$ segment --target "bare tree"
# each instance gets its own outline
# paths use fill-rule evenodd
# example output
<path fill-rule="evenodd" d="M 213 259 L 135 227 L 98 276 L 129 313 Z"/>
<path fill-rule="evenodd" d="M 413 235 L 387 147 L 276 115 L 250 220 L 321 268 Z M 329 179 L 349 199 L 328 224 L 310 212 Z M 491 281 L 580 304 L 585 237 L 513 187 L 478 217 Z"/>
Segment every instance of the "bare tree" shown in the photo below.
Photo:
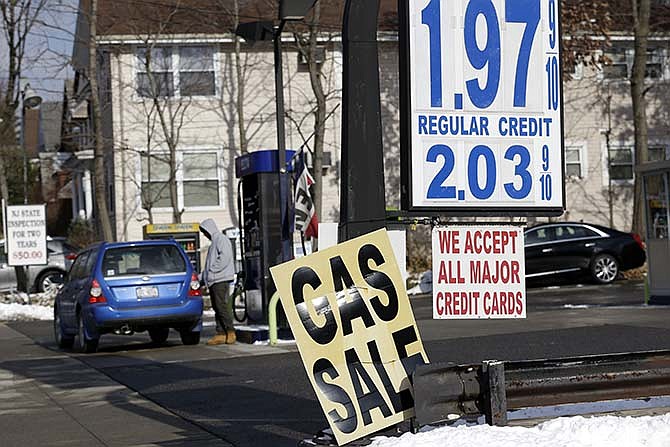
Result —
<path fill-rule="evenodd" d="M 319 25 L 321 4 L 318 0 L 312 8 L 312 14 L 309 20 L 307 37 L 295 32 L 294 36 L 300 52 L 302 56 L 307 63 L 311 86 L 316 104 L 313 109 L 314 123 L 313 133 L 314 135 L 313 156 L 314 196 L 315 211 L 317 219 L 321 220 L 323 181 L 322 177 L 323 155 L 327 99 L 322 80 L 320 66 L 323 62 L 317 62 L 318 52 L 324 49 L 317 46 L 320 29 Z"/>
<path fill-rule="evenodd" d="M 312 109 L 308 113 L 312 115 L 313 121 L 312 135 L 314 140 L 312 147 L 313 173 L 314 183 L 313 187 L 315 211 L 318 220 L 322 221 L 323 201 L 323 178 L 324 146 L 327 120 L 331 115 L 327 109 L 329 100 L 337 95 L 338 91 L 332 87 L 322 69 L 326 62 L 327 49 L 332 45 L 332 39 L 336 36 L 321 24 L 321 2 L 317 0 L 312 9 L 310 15 L 306 20 L 307 32 L 294 31 L 293 35 L 299 53 L 306 64 L 314 101 Z M 299 130 L 301 121 L 292 120 Z"/>
<path fill-rule="evenodd" d="M 105 152 L 102 128 L 102 112 L 100 104 L 100 94 L 98 84 L 99 75 L 98 70 L 98 48 L 97 37 L 98 0 L 91 0 L 91 8 L 89 18 L 89 55 L 88 78 L 91 92 L 90 97 L 95 137 L 94 154 L 94 191 L 97 208 L 98 218 L 104 240 L 108 241 L 112 241 L 114 237 L 108 210 L 107 190 L 105 168 Z"/>
<path fill-rule="evenodd" d="M 156 52 L 164 49 L 156 46 L 157 36 L 146 36 L 143 63 L 149 88 L 143 90 L 143 94 L 151 104 L 151 110 L 147 117 L 147 123 L 153 123 L 152 114 L 156 114 L 161 137 L 168 149 L 167 163 L 169 167 L 168 187 L 174 222 L 180 223 L 183 210 L 179 207 L 176 175 L 178 168 L 177 152 L 179 145 L 181 130 L 184 124 L 185 113 L 190 103 L 190 97 L 180 96 L 178 100 L 173 99 L 169 80 L 159 78 L 155 70 L 156 66 L 152 60 L 156 56 Z M 148 165 L 151 165 L 152 156 L 149 157 Z"/>
<path fill-rule="evenodd" d="M 139 153 L 142 160 L 142 177 L 137 185 L 141 190 L 142 207 L 147 211 L 151 224 L 154 220 L 153 208 L 157 206 L 165 207 L 164 201 L 167 192 L 172 213 L 172 222 L 181 223 L 184 209 L 179 202 L 177 174 L 181 168 L 178 153 L 180 147 L 182 129 L 193 121 L 188 112 L 192 102 L 191 96 L 186 92 L 187 88 L 196 94 L 208 85 L 208 80 L 198 79 L 196 74 L 193 79 L 175 82 L 174 73 L 186 69 L 196 69 L 199 64 L 205 63 L 196 57 L 188 58 L 182 54 L 180 58 L 180 67 L 173 66 L 173 46 L 162 42 L 162 38 L 170 33 L 169 29 L 177 22 L 176 18 L 184 7 L 177 1 L 170 5 L 164 5 L 161 16 L 149 17 L 139 13 L 131 25 L 138 41 L 142 42 L 133 58 L 133 63 L 138 73 L 136 78 L 131 80 L 131 90 L 140 98 L 141 110 L 135 120 L 144 128 L 146 149 Z M 130 2 L 127 7 L 134 8 L 134 4 Z M 195 66 L 188 67 L 189 62 Z"/>
<path fill-rule="evenodd" d="M 631 5 L 633 20 L 634 44 L 634 58 L 630 81 L 633 110 L 635 166 L 638 166 L 647 161 L 648 143 L 648 127 L 646 111 L 647 103 L 645 97 L 645 83 L 648 41 L 650 26 L 650 0 L 631 0 Z M 641 175 L 636 175 L 634 181 L 634 198 L 632 231 L 641 234 L 644 228 L 643 224 L 644 200 L 642 196 L 642 179 Z"/>
<path fill-rule="evenodd" d="M 20 82 L 23 71 L 23 65 L 26 59 L 26 47 L 30 33 L 38 23 L 39 18 L 49 0 L 0 0 L 0 11 L 2 22 L 2 29 L 6 46 L 7 64 L 7 81 L 0 95 L 3 103 L 0 110 L 0 194 L 5 201 L 9 201 L 9 192 L 7 180 L 7 170 L 6 157 L 9 151 L 9 146 L 16 145 L 16 137 L 14 133 L 15 116 L 20 104 L 21 89 Z"/>

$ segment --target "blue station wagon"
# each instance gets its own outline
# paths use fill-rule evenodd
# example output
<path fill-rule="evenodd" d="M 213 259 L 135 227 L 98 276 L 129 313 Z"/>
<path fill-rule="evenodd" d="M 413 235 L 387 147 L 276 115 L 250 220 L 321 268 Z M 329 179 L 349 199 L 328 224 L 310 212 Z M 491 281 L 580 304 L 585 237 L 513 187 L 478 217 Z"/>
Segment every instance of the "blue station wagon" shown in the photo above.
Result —
<path fill-rule="evenodd" d="M 178 331 L 184 344 L 194 345 L 199 343 L 202 326 L 203 303 L 198 277 L 182 248 L 175 241 L 165 240 L 103 243 L 89 247 L 78 255 L 65 279 L 64 284 L 56 296 L 54 308 L 54 336 L 59 348 L 71 348 L 77 342 L 76 348 L 82 352 L 96 352 L 101 335 L 108 333 L 129 335 L 135 332 L 147 331 L 153 343 L 160 344 L 167 340 L 171 327 Z"/>

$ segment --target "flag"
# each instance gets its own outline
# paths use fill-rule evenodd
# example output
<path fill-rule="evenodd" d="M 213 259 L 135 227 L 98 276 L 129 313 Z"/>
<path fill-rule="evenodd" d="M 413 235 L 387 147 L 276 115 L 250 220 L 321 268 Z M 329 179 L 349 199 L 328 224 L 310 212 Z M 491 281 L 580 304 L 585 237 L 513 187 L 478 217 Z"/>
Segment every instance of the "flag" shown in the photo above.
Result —
<path fill-rule="evenodd" d="M 309 188 L 315 182 L 310 174 L 305 163 L 304 151 L 300 151 L 295 157 L 294 173 L 295 177 L 295 229 L 304 233 L 306 237 L 318 237 L 318 220 L 315 211 Z"/>

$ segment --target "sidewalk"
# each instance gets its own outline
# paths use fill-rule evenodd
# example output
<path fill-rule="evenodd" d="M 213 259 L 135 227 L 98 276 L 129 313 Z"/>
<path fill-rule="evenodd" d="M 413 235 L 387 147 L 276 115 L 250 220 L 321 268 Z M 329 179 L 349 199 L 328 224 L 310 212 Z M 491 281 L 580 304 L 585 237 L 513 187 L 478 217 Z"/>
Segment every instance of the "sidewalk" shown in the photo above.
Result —
<path fill-rule="evenodd" d="M 70 356 L 36 345 L 30 339 L 0 323 L 0 413 L 3 446 L 136 446 L 154 445 L 223 446 L 230 445 L 196 426 L 182 419 Z"/>

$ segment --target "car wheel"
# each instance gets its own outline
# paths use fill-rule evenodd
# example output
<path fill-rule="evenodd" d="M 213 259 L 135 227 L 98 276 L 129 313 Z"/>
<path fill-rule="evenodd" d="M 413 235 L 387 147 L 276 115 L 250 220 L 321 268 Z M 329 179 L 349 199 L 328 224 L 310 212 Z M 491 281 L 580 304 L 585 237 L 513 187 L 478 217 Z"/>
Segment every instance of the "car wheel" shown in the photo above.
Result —
<path fill-rule="evenodd" d="M 199 343 L 200 339 L 200 331 L 195 332 L 191 331 L 183 330 L 185 331 L 180 331 L 180 335 L 182 343 L 185 345 L 196 345 Z"/>
<path fill-rule="evenodd" d="M 619 271 L 619 267 L 616 258 L 609 254 L 600 254 L 594 258 L 591 264 L 591 273 L 594 280 L 599 283 L 606 284 L 613 282 L 617 278 Z"/>
<path fill-rule="evenodd" d="M 148 331 L 151 339 L 154 344 L 161 344 L 165 343 L 168 338 L 169 334 L 169 328 L 150 328 Z"/>
<path fill-rule="evenodd" d="M 80 313 L 77 314 L 78 326 L 77 347 L 79 352 L 86 353 L 93 353 L 97 351 L 99 339 L 97 338 L 91 339 L 86 336 L 85 324 L 82 317 Z"/>
<path fill-rule="evenodd" d="M 35 290 L 39 293 L 45 292 L 50 293 L 55 293 L 63 283 L 64 278 L 64 274 L 62 271 L 54 270 L 49 270 L 39 275 L 35 283 Z"/>
<path fill-rule="evenodd" d="M 75 341 L 73 336 L 66 335 L 63 333 L 62 324 L 59 311 L 57 307 L 54 307 L 54 317 L 53 321 L 54 335 L 55 341 L 59 348 L 64 349 L 71 349 Z"/>

